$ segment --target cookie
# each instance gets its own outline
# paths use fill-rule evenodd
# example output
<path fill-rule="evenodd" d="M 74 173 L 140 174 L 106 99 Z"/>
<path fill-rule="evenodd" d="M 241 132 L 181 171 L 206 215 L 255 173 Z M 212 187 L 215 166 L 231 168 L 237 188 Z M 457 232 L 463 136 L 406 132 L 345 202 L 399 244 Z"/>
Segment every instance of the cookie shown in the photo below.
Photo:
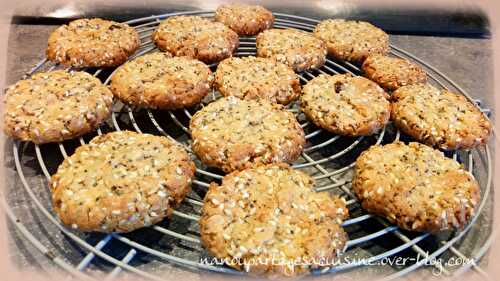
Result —
<path fill-rule="evenodd" d="M 389 50 L 389 36 L 381 29 L 367 22 L 361 21 L 356 21 L 340 19 L 328 19 L 319 23 L 315 28 L 313 32 L 315 36 L 325 42 L 328 50 L 328 54 L 340 60 L 344 60 L 361 63 L 367 57 L 372 54 L 386 54 Z"/>
<path fill-rule="evenodd" d="M 428 84 L 417 84 L 401 87 L 392 94 L 393 101 L 391 115 L 395 125 L 403 132 L 409 135 L 418 141 L 445 150 L 468 149 L 476 147 L 487 142 L 489 136 L 492 130 L 492 126 L 490 122 L 484 114 L 464 96 L 445 90 L 440 90 Z"/>
<path fill-rule="evenodd" d="M 162 21 L 153 34 L 153 40 L 156 46 L 161 50 L 170 52 L 175 56 L 186 56 L 200 60 L 206 63 L 211 63 L 220 61 L 231 56 L 235 52 L 239 45 L 239 37 L 232 29 L 219 22 L 214 22 L 198 16 L 174 16 Z"/>
<path fill-rule="evenodd" d="M 84 67 L 109 67 L 121 65 L 139 48 L 140 44 L 139 36 L 135 29 L 124 23 L 120 23 L 96 18 L 91 19 L 80 19 L 72 21 L 68 25 L 63 25 L 56 29 L 49 37 L 46 52 L 47 58 L 53 62 L 79 68 Z"/>
<path fill-rule="evenodd" d="M 256 39 L 257 56 L 262 57 L 271 58 L 288 65 L 298 72 L 309 70 L 321 67 L 325 63 L 327 50 L 326 49 L 326 45 L 320 40 L 316 38 L 309 33 L 294 29 L 270 29 L 260 33 Z"/>
<path fill-rule="evenodd" d="M 270 11 L 259 5 L 235 4 L 226 4 L 218 7 L 215 13 L 215 20 L 223 23 L 235 31 L 238 35 L 247 36 L 255 35 L 271 27 L 274 23 L 274 16 Z"/>
<path fill-rule="evenodd" d="M 406 59 L 393 57 L 377 54 L 373 54 L 366 58 L 362 65 L 362 69 L 365 76 L 378 84 L 385 89 L 391 91 L 395 90 L 403 86 L 421 83 L 425 83 L 427 80 L 427 75 L 421 67 L 414 63 Z"/>
<path fill-rule="evenodd" d="M 95 130 L 98 126 L 110 116 L 113 99 L 112 93 L 100 80 L 85 72 L 58 70 L 35 74 L 29 78 L 18 82 L 8 88 L 4 100 L 5 105 L 4 122 L 4 130 L 7 135 L 23 141 L 30 141 L 38 144 L 56 142 L 74 138 Z"/>
<path fill-rule="evenodd" d="M 190 185 L 195 171 L 195 166 L 184 149 L 167 138 L 128 131 L 118 131 L 95 137 L 90 143 L 77 148 L 74 154 L 65 159 L 51 179 L 54 209 L 63 223 L 84 231 L 93 231 L 109 233 L 114 232 L 129 232 L 139 228 L 157 223 L 171 214 L 173 209 L 182 201 L 190 189 Z"/>
<path fill-rule="evenodd" d="M 304 274 L 308 269 L 322 266 L 318 263 L 321 259 L 325 263 L 332 262 L 343 249 L 346 243 L 347 236 L 340 224 L 349 214 L 344 200 L 322 192 L 317 194 L 314 190 L 314 179 L 302 172 L 291 168 L 284 163 L 261 166 L 231 173 L 224 177 L 221 185 L 211 184 L 205 197 L 200 222 L 200 232 L 203 245 L 215 257 L 228 261 L 228 265 L 255 275 L 265 275 L 270 277 L 297 276 Z"/>
<path fill-rule="evenodd" d="M 257 58 L 252 56 L 239 58 L 234 57 L 226 59 L 219 64 L 215 75 L 214 84 L 221 94 L 225 96 L 235 96 L 242 99 L 265 99 L 274 103 L 287 104 L 296 99 L 301 94 L 301 87 L 299 77 L 291 68 L 284 64 L 268 58 Z"/>
<path fill-rule="evenodd" d="M 147 108 L 155 108 L 171 110 L 189 107 L 199 103 L 210 91 L 213 79 L 212 74 L 208 66 L 197 60 L 186 57 L 171 57 L 170 53 L 158 52 L 144 55 L 126 63 L 117 69 L 111 80 L 111 89 L 114 95 L 121 100 L 129 104 Z"/>
<path fill-rule="evenodd" d="M 322 74 L 309 81 L 304 87 L 301 99 L 301 109 L 304 113 L 315 125 L 333 133 L 341 135 L 356 136 L 372 135 L 382 129 L 387 123 L 390 117 L 390 103 L 388 100 L 388 95 L 374 82 L 360 76 L 353 76 L 350 74 L 340 74 L 331 76 Z"/>
<path fill-rule="evenodd" d="M 225 172 L 244 169 L 256 164 L 266 164 L 276 162 L 292 162 L 298 158 L 305 144 L 305 137 L 302 129 L 292 113 L 287 111 L 280 105 L 263 100 L 241 100 L 235 97 L 225 97 L 209 104 L 195 114 L 190 122 L 190 130 L 193 141 L 192 149 L 206 165 L 219 168 Z"/>
<path fill-rule="evenodd" d="M 443 153 L 428 146 L 414 142 L 407 145 L 401 142 L 397 142 L 382 146 L 376 145 L 363 152 L 356 161 L 352 186 L 363 207 L 370 212 L 384 217 L 404 229 L 416 231 L 435 232 L 452 229 L 461 229 L 473 217 L 475 208 L 480 199 L 479 187 L 474 177 L 457 162 L 444 156 Z"/>

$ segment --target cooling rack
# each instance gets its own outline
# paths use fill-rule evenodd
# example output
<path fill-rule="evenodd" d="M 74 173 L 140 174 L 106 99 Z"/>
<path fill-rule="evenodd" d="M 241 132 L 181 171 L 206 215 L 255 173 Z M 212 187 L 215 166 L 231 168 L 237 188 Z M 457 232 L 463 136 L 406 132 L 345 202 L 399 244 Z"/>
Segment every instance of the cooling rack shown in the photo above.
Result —
<path fill-rule="evenodd" d="M 228 274 L 245 274 L 224 266 L 204 262 L 210 257 L 201 246 L 197 224 L 207 186 L 213 181 L 219 182 L 223 175 L 220 171 L 206 167 L 191 154 L 197 165 L 196 178 L 193 182 L 193 190 L 171 218 L 153 226 L 126 234 L 81 233 L 61 224 L 51 207 L 48 180 L 59 164 L 79 146 L 85 144 L 94 136 L 117 130 L 131 130 L 165 136 L 181 144 L 190 152 L 189 121 L 195 111 L 221 96 L 214 90 L 195 108 L 173 111 L 160 111 L 135 108 L 116 102 L 110 119 L 93 133 L 58 144 L 37 145 L 30 143 L 12 142 L 13 165 L 41 223 L 49 225 L 68 240 L 71 246 L 69 250 L 62 246 L 53 248 L 29 231 L 29 227 L 19 220 L 10 203 L 2 199 L 8 218 L 21 234 L 48 258 L 68 273 L 69 278 L 95 280 L 96 276 L 111 280 L 124 271 L 154 280 L 162 280 L 161 268 L 163 264 L 203 274 L 207 271 Z M 419 257 L 412 262 L 396 269 L 381 278 L 389 280 L 403 276 L 421 267 L 432 268 L 446 275 L 458 275 L 471 268 L 483 276 L 487 275 L 475 262 L 485 254 L 491 242 L 491 237 L 480 242 L 479 249 L 467 256 L 460 251 L 460 243 L 481 214 L 488 200 L 492 200 L 491 192 L 492 169 L 490 149 L 486 146 L 467 151 L 452 151 L 445 154 L 460 162 L 475 175 L 481 186 L 481 200 L 474 218 L 463 230 L 436 235 L 410 232 L 400 229 L 381 218 L 367 213 L 361 208 L 350 188 L 350 180 L 355 158 L 372 144 L 388 143 L 396 140 L 409 141 L 409 137 L 401 134 L 390 124 L 375 136 L 351 138 L 330 134 L 318 128 L 306 120 L 295 103 L 285 108 L 295 114 L 306 134 L 307 144 L 299 160 L 293 163 L 293 167 L 309 173 L 317 182 L 316 192 L 331 192 L 346 198 L 350 216 L 342 225 L 350 236 L 344 257 L 352 257 L 354 262 L 336 265 L 326 269 L 311 271 L 312 275 L 335 274 L 350 274 L 366 266 L 394 256 Z M 127 21 L 140 33 L 141 47 L 130 59 L 156 50 L 150 35 L 162 19 L 177 15 L 196 15 L 213 18 L 213 12 L 196 11 L 164 14 Z M 462 88 L 434 67 L 404 50 L 391 45 L 391 55 L 410 59 L 421 65 L 427 71 L 431 84 L 461 93 L 480 107 L 480 101 L 472 99 Z M 321 73 L 329 74 L 346 73 L 361 74 L 360 66 L 328 58 L 324 66 L 319 69 L 300 73 L 301 83 L 305 83 Z M 294 28 L 312 32 L 318 20 L 286 14 L 274 13 L 276 18 L 275 28 Z M 241 37 L 236 56 L 255 55 L 255 37 Z M 473 261 L 453 270 L 440 263 L 432 263 L 436 258 L 454 256 Z M 62 68 L 44 59 L 25 75 Z M 114 69 L 84 69 L 108 84 Z M 68 258 L 68 251 L 77 251 L 81 259 Z M 158 270 L 153 270 L 143 265 L 153 262 Z M 32 175 L 27 167 L 34 168 L 36 174 Z M 217 63 L 209 65 L 214 72 Z M 489 114 L 489 109 L 481 109 L 484 113 Z M 34 182 L 30 177 L 38 177 Z"/>

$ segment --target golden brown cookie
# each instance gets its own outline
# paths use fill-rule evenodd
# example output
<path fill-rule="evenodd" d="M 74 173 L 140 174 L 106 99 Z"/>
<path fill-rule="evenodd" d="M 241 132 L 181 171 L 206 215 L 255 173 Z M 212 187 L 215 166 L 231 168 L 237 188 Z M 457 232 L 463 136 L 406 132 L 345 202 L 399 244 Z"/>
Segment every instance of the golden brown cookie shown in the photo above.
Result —
<path fill-rule="evenodd" d="M 139 48 L 140 42 L 139 36 L 135 29 L 125 24 L 96 18 L 91 19 L 80 19 L 72 21 L 67 25 L 63 25 L 56 29 L 49 37 L 46 53 L 48 59 L 55 62 L 74 67 L 108 67 L 117 66 L 123 63 Z"/>
<path fill-rule="evenodd" d="M 411 136 L 416 140 L 435 147 L 446 150 L 465 149 L 470 149 L 487 142 L 489 136 L 492 130 L 492 126 L 490 122 L 484 114 L 464 96 L 450 92 L 446 90 L 440 90 L 428 84 L 414 84 L 416 85 L 405 86 L 398 89 L 392 95 L 393 102 L 391 115 L 395 125 L 405 133 Z"/>
<path fill-rule="evenodd" d="M 213 256 L 229 261 L 228 265 L 255 275 L 265 275 L 269 277 L 299 276 L 305 274 L 309 268 L 319 267 L 321 258 L 324 262 L 332 262 L 344 247 L 348 236 L 340 225 L 349 214 L 344 200 L 330 196 L 327 192 L 315 193 L 314 188 L 314 179 L 302 172 L 291 168 L 284 163 L 256 167 L 232 173 L 224 177 L 221 186 L 212 183 L 204 199 L 205 203 L 202 212 L 202 216 L 199 222 L 201 238 L 204 246 Z"/>
<path fill-rule="evenodd" d="M 119 131 L 95 137 L 90 143 L 79 147 L 72 156 L 65 159 L 51 179 L 54 209 L 63 223 L 83 231 L 114 232 L 129 232 L 139 228 L 157 223 L 171 214 L 173 209 L 182 201 L 190 189 L 190 184 L 195 172 L 195 166 L 184 149 L 165 137 L 137 133 L 129 131 Z"/>
<path fill-rule="evenodd" d="M 293 114 L 283 109 L 281 105 L 271 103 L 265 100 L 241 100 L 235 97 L 225 97 L 209 104 L 195 114 L 191 120 L 190 125 L 191 135 L 193 140 L 192 149 L 206 165 L 219 168 L 226 172 L 243 169 L 256 164 L 264 164 L 276 162 L 292 162 L 298 158 L 305 144 L 305 137 L 303 131 Z"/>
<path fill-rule="evenodd" d="M 226 59 L 219 64 L 216 71 L 214 83 L 216 87 L 223 96 L 235 96 L 242 99 L 265 99 L 274 103 L 287 104 L 296 99 L 301 94 L 301 87 L 298 75 L 291 68 L 284 64 L 268 58 L 257 58 L 252 56 L 239 58 L 234 57 Z"/>
<path fill-rule="evenodd" d="M 392 91 L 397 89 L 403 86 L 421 83 L 425 83 L 427 80 L 427 75 L 421 67 L 414 63 L 406 59 L 391 57 L 378 54 L 374 54 L 367 57 L 363 63 L 362 68 L 365 76 L 378 84 L 387 90 Z"/>
<path fill-rule="evenodd" d="M 111 89 L 115 96 L 124 102 L 138 106 L 149 108 L 157 108 L 170 110 L 190 107 L 200 102 L 210 91 L 213 79 L 212 74 L 208 66 L 197 60 L 186 57 L 171 57 L 170 53 L 158 52 L 144 55 L 126 63 L 118 68 L 114 74 L 111 81 Z"/>
<path fill-rule="evenodd" d="M 98 126 L 110 116 L 113 99 L 112 93 L 100 80 L 85 72 L 57 70 L 49 72 L 38 73 L 27 79 L 18 82 L 7 89 L 5 97 L 4 130 L 7 135 L 23 141 L 31 141 L 39 144 L 43 143 L 58 142 L 76 137 L 95 130 Z"/>
<path fill-rule="evenodd" d="M 389 36 L 381 29 L 367 22 L 361 21 L 356 21 L 340 19 L 328 19 L 319 23 L 314 30 L 314 35 L 324 41 L 327 46 L 329 55 L 341 60 L 345 60 L 355 62 L 362 62 L 368 56 L 372 54 L 386 54 L 389 50 Z"/>
<path fill-rule="evenodd" d="M 388 100 L 388 95 L 375 83 L 361 76 L 353 76 L 350 74 L 342 74 L 330 76 L 321 74 L 310 81 L 304 86 L 301 98 L 301 109 L 310 120 L 317 126 L 336 134 L 354 136 L 370 135 L 376 133 L 385 126 L 389 119 L 390 115 L 390 104 Z"/>
<path fill-rule="evenodd" d="M 215 13 L 215 20 L 223 23 L 235 31 L 238 35 L 242 35 L 246 36 L 255 35 L 271 27 L 274 22 L 274 16 L 270 11 L 259 5 L 235 4 L 226 4 L 218 7 Z"/>
<path fill-rule="evenodd" d="M 311 34 L 304 31 L 293 29 L 272 29 L 261 32 L 256 39 L 257 56 L 262 57 L 271 58 L 288 65 L 298 72 L 309 70 L 321 67 L 325 63 L 326 57 L 326 45 L 320 40 L 316 38 Z"/>
<path fill-rule="evenodd" d="M 445 157 L 443 153 L 428 146 L 414 142 L 407 145 L 401 142 L 381 146 L 376 145 L 363 152 L 356 161 L 355 168 L 355 173 L 352 186 L 363 207 L 370 212 L 383 216 L 400 227 L 408 230 L 432 232 L 437 232 L 442 230 L 462 228 L 474 216 L 474 210 L 480 198 L 479 186 L 473 176 L 458 163 L 452 159 Z"/>
<path fill-rule="evenodd" d="M 219 22 L 214 22 L 198 16 L 174 16 L 162 21 L 153 34 L 153 41 L 160 50 L 171 52 L 175 56 L 186 56 L 200 60 L 206 63 L 211 63 L 220 61 L 231 56 L 236 50 L 239 45 L 239 37 L 232 29 Z"/>

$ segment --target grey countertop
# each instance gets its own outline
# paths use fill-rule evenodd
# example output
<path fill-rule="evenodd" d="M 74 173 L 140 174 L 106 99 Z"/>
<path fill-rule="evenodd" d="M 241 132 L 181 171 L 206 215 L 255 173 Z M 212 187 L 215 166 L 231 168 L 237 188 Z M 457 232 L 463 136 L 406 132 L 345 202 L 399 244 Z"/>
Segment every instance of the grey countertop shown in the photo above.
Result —
<path fill-rule="evenodd" d="M 473 97 L 481 99 L 484 107 L 492 108 L 493 104 L 492 58 L 491 43 L 490 39 L 473 39 L 442 37 L 391 35 L 391 43 L 409 52 L 431 64 L 444 73 L 457 83 Z M 35 207 L 24 191 L 13 167 L 12 152 L 12 142 L 7 140 L 5 148 L 7 164 L 6 170 L 8 200 L 9 204 L 15 213 L 35 236 L 56 254 L 63 257 L 68 262 L 75 264 L 85 255 L 83 251 L 58 231 L 47 226 L 42 215 L 34 211 Z M 8 84 L 14 83 L 40 60 L 44 58 L 44 52 L 48 35 L 56 27 L 49 25 L 20 25 L 12 24 L 8 38 L 7 79 Z M 33 268 L 51 272 L 57 269 L 52 262 L 40 253 L 11 226 L 9 230 L 10 234 L 9 244 L 11 257 L 21 268 Z M 472 252 L 477 250 L 484 242 L 488 234 L 485 230 L 491 221 L 491 208 L 487 207 L 476 224 L 483 227 L 473 227 L 474 235 L 470 235 L 459 245 L 472 244 L 465 250 Z M 182 268 L 173 267 L 170 272 L 171 276 L 182 271 Z M 200 279 L 196 273 L 188 272 L 189 277 L 195 280 Z M 42 190 L 39 195 L 48 200 L 46 192 Z M 36 174 L 35 169 L 29 169 L 27 173 Z M 138 263 L 148 263 L 146 258 Z M 69 259 L 69 252 L 73 253 L 73 257 Z M 101 266 L 96 266 L 94 270 L 99 270 Z M 41 180 L 34 177 L 33 181 Z"/>

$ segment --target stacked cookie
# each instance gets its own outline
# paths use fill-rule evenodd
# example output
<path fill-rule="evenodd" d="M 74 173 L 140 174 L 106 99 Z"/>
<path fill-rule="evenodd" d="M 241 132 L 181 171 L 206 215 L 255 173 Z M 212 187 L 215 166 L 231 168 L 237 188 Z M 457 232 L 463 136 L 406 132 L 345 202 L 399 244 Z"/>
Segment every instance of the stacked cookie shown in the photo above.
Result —
<path fill-rule="evenodd" d="M 287 165 L 299 158 L 306 144 L 304 131 L 293 114 L 284 107 L 299 99 L 302 113 L 315 125 L 331 133 L 350 137 L 375 135 L 392 120 L 397 128 L 421 143 L 376 145 L 363 152 L 356 162 L 352 187 L 363 208 L 409 230 L 434 232 L 462 227 L 471 219 L 480 196 L 477 181 L 456 162 L 435 149 L 470 149 L 487 142 L 492 129 L 489 120 L 463 96 L 428 85 L 425 70 L 411 61 L 389 56 L 389 37 L 384 31 L 366 22 L 332 19 L 321 21 L 312 33 L 291 29 L 273 29 L 274 15 L 262 6 L 234 4 L 219 6 L 214 21 L 199 16 L 175 16 L 163 20 L 151 36 L 158 51 L 130 59 L 140 44 L 137 32 L 126 24 L 99 19 L 76 20 L 55 30 L 48 39 L 47 56 L 49 60 L 74 68 L 103 67 L 118 67 L 112 75 L 109 88 L 85 71 L 60 70 L 37 74 L 10 87 L 6 95 L 5 132 L 14 138 L 39 144 L 64 141 L 93 131 L 110 116 L 113 97 L 127 104 L 144 108 L 174 110 L 196 107 L 214 87 L 223 97 L 203 107 L 191 118 L 189 128 L 193 151 L 203 164 L 227 173 L 220 184 L 212 183 L 206 195 L 199 225 L 203 245 L 215 257 L 232 260 L 227 265 L 254 274 L 272 276 L 298 276 L 319 265 L 306 261 L 335 258 L 346 245 L 347 235 L 340 224 L 348 215 L 345 200 L 327 193 L 315 193 L 313 178 Z M 61 164 L 51 180 L 54 208 L 63 223 L 84 231 L 129 232 L 167 219 L 189 192 L 197 168 L 185 148 L 164 137 L 121 131 L 98 136 L 78 149 Z M 322 68 L 328 55 L 336 59 L 361 65 L 365 77 L 348 74 L 319 75 L 302 86 L 297 73 Z M 233 57 L 239 45 L 239 36 L 256 36 L 256 56 Z M 209 63 L 218 63 L 215 73 L 210 70 Z M 292 264 L 302 258 L 303 264 Z"/>

